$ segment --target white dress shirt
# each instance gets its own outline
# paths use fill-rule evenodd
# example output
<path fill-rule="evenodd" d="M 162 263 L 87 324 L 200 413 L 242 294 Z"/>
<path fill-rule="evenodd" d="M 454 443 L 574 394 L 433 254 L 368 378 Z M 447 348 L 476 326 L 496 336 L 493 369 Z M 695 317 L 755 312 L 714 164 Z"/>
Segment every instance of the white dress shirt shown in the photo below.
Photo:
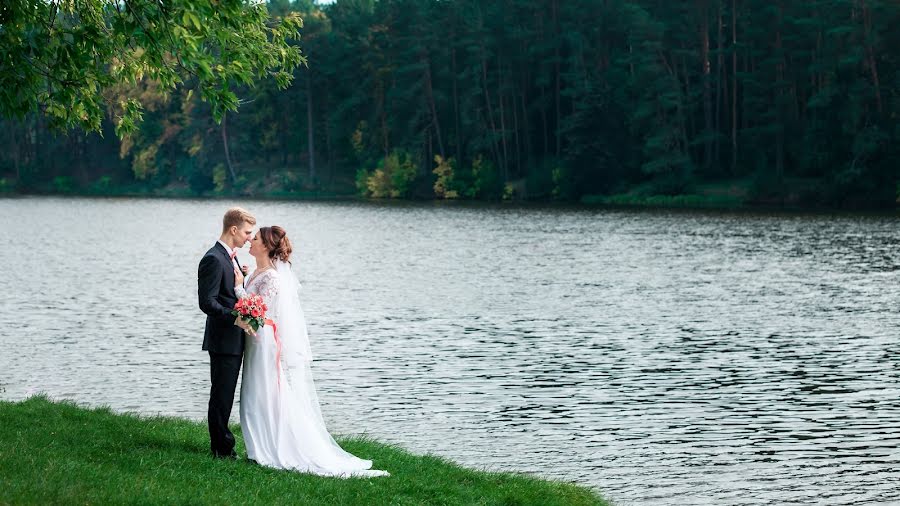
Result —
<path fill-rule="evenodd" d="M 236 249 L 233 249 L 223 242 L 223 241 L 219 240 L 217 242 L 223 246 L 229 255 L 235 254 L 232 258 L 232 263 L 236 269 L 240 270 L 240 266 L 237 261 L 236 253 Z"/>

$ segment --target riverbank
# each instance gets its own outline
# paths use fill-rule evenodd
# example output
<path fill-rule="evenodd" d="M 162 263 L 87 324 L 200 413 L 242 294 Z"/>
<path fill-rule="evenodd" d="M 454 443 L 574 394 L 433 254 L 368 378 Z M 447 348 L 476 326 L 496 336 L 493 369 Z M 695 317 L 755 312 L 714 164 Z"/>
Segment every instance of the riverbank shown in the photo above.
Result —
<path fill-rule="evenodd" d="M 361 457 L 373 460 L 376 468 L 389 470 L 393 476 L 385 478 L 340 480 L 267 469 L 244 460 L 220 461 L 208 457 L 207 429 L 203 423 L 180 419 L 117 414 L 107 409 L 87 409 L 68 402 L 55 402 L 41 396 L 18 402 L 0 402 L 0 504 L 60 504 L 83 503 L 237 504 L 372 505 L 384 504 L 499 505 L 606 505 L 605 501 L 588 488 L 511 473 L 495 473 L 465 468 L 438 457 L 414 455 L 397 447 L 366 439 L 339 439 L 343 448 Z M 240 430 L 236 427 L 239 454 L 245 455 Z"/>
<path fill-rule="evenodd" d="M 839 195 L 831 183 L 820 178 L 787 178 L 777 183 L 756 178 L 736 178 L 712 182 L 695 183 L 674 191 L 654 183 L 637 184 L 623 192 L 606 195 L 583 195 L 580 200 L 582 204 L 598 206 L 653 208 L 716 209 L 722 210 L 803 211 L 869 211 L 873 210 L 890 211 L 897 209 L 897 201 L 863 199 Z"/>
<path fill-rule="evenodd" d="M 20 191 L 0 180 L 0 197 L 24 197 L 31 196 L 105 198 L 132 198 L 210 200 L 317 201 L 379 202 L 386 203 L 424 202 L 468 204 L 583 207 L 587 208 L 666 209 L 781 212 L 831 212 L 835 211 L 894 212 L 898 210 L 898 202 L 875 201 L 850 199 L 835 204 L 833 195 L 826 198 L 822 180 L 795 178 L 785 181 L 783 191 L 767 192 L 753 179 L 743 178 L 710 183 L 696 184 L 677 193 L 661 192 L 656 184 L 638 184 L 620 193 L 584 195 L 575 200 L 556 200 L 545 198 L 513 198 L 506 200 L 468 200 L 367 198 L 345 189 L 340 191 L 307 189 L 289 191 L 271 188 L 263 192 L 207 192 L 198 194 L 183 184 L 153 189 L 137 187 L 75 187 L 68 185 L 48 187 L 42 190 Z"/>

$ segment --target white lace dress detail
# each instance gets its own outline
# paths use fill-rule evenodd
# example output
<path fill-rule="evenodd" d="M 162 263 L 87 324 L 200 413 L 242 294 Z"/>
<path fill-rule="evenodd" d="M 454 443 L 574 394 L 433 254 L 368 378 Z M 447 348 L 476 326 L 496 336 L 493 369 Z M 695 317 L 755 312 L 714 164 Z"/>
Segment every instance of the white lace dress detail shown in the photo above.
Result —
<path fill-rule="evenodd" d="M 282 293 L 283 286 L 297 287 L 295 278 L 281 281 L 281 275 L 294 275 L 280 268 L 266 270 L 249 277 L 246 290 L 239 287 L 236 291 L 239 298 L 254 293 L 262 296 L 268 308 L 267 318 L 275 322 L 259 329 L 256 336 L 246 335 L 240 402 L 240 419 L 248 458 L 264 466 L 335 477 L 365 477 L 388 476 L 387 471 L 371 470 L 372 462 L 356 457 L 340 448 L 328 432 L 323 419 L 311 373 L 305 324 L 298 299 L 295 303 L 292 294 Z M 278 314 L 293 306 L 289 314 Z"/>
<path fill-rule="evenodd" d="M 246 297 L 250 294 L 257 294 L 262 296 L 264 301 L 268 307 L 267 317 L 273 320 L 277 320 L 277 308 L 275 304 L 278 291 L 278 274 L 275 270 L 270 268 L 258 273 L 254 272 L 248 279 L 247 287 L 235 287 L 236 295 L 240 298 Z"/>

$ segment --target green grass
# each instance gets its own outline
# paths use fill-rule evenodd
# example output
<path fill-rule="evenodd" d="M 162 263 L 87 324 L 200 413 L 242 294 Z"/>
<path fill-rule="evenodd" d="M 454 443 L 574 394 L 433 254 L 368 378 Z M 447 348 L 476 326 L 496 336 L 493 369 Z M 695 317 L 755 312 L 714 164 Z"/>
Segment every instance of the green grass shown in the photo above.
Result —
<path fill-rule="evenodd" d="M 618 194 L 609 196 L 589 195 L 582 198 L 582 203 L 592 205 L 629 206 L 639 207 L 682 208 L 737 208 L 745 205 L 742 199 L 725 195 L 705 195 L 697 194 L 675 195 L 646 195 Z"/>
<path fill-rule="evenodd" d="M 413 455 L 397 447 L 363 439 L 344 439 L 339 441 L 344 448 L 361 457 L 373 460 L 376 468 L 391 471 L 392 477 L 341 480 L 263 468 L 244 459 L 236 461 L 215 460 L 208 455 L 208 437 L 205 424 L 181 419 L 117 414 L 106 408 L 86 409 L 67 402 L 55 402 L 43 397 L 34 397 L 18 403 L 0 402 L 0 504 L 217 504 L 376 505 L 601 505 L 606 503 L 591 490 L 571 484 L 544 480 L 516 473 L 494 473 L 464 468 L 438 457 Z M 235 426 L 239 453 L 244 451 L 239 428 Z"/>
<path fill-rule="evenodd" d="M 744 178 L 714 183 L 695 184 L 687 193 L 675 195 L 663 195 L 654 193 L 654 185 L 650 183 L 635 186 L 625 193 L 610 195 L 587 195 L 581 198 L 581 202 L 589 205 L 597 205 L 674 208 L 737 208 L 746 206 L 748 197 L 751 190 L 752 182 Z"/>

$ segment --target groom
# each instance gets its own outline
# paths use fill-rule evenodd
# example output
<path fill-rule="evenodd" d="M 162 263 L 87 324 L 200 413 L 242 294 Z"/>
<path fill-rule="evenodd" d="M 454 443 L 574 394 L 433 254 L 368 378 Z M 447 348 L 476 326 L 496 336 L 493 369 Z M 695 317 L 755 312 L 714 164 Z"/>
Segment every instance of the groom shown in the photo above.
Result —
<path fill-rule="evenodd" d="M 239 207 L 228 209 L 224 216 L 222 233 L 219 239 L 200 261 L 198 272 L 198 295 L 200 308 L 207 316 L 202 350 L 210 352 L 211 386 L 208 410 L 208 423 L 212 454 L 218 458 L 236 458 L 235 439 L 228 426 L 241 365 L 244 342 L 243 330 L 235 324 L 235 317 L 230 313 L 236 301 L 234 269 L 241 269 L 235 257 L 237 249 L 250 240 L 256 220 L 250 213 Z"/>

